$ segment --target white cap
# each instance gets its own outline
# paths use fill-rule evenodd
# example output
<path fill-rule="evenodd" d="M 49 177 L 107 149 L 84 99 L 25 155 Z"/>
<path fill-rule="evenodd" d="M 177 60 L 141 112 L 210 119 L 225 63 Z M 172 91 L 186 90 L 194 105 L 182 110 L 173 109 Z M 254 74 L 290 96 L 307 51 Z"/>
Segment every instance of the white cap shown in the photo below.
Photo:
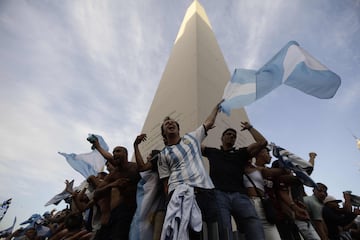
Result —
<path fill-rule="evenodd" d="M 330 195 L 328 195 L 323 202 L 325 204 L 329 202 L 336 201 L 338 203 L 342 202 L 342 200 L 339 200 L 334 197 Z"/>

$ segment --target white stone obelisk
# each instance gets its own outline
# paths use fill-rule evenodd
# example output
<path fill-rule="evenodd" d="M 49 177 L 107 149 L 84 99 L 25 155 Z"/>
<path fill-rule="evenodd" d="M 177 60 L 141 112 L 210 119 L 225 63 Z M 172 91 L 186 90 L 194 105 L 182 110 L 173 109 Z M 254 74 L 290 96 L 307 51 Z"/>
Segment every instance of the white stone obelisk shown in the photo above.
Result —
<path fill-rule="evenodd" d="M 140 145 L 140 150 L 144 155 L 148 153 L 153 149 L 157 149 L 161 150 L 164 146 L 161 134 L 160 127 L 165 117 L 170 116 L 179 122 L 181 135 L 194 130 L 205 120 L 215 105 L 221 100 L 225 86 L 231 77 L 229 70 L 220 49 L 205 11 L 198 1 L 194 1 L 187 10 L 185 16 L 181 25 L 168 61 L 146 119 L 142 131 L 148 135 L 148 140 Z M 231 118 L 222 113 L 219 114 L 214 129 L 210 130 L 207 138 L 205 139 L 204 144 L 208 146 L 219 147 L 221 143 L 221 134 L 226 128 L 230 127 L 235 128 L 238 132 L 237 146 L 242 146 L 250 144 L 254 141 L 249 133 L 240 131 L 240 121 L 248 121 L 248 117 L 244 109 L 231 111 Z"/>

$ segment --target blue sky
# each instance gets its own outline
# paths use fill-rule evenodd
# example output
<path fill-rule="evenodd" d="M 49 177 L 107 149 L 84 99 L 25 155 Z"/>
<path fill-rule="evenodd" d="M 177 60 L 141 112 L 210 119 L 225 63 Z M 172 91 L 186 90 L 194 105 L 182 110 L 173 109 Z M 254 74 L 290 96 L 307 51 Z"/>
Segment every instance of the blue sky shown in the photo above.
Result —
<path fill-rule="evenodd" d="M 75 186 L 84 179 L 70 167 L 58 151 L 81 153 L 90 152 L 90 146 L 86 139 L 88 133 L 96 133 L 103 136 L 111 149 L 117 145 L 125 145 L 132 153 L 132 142 L 140 132 L 186 10 L 192 1 L 159 0 L 109 1 L 66 0 L 62 1 L 21 1 L 2 0 L 0 4 L 0 109 L 2 113 L 0 120 L 0 201 L 13 198 L 12 206 L 0 224 L 0 230 L 8 227 L 16 215 L 19 223 L 35 213 L 42 213 L 56 206 L 44 207 L 45 203 L 55 194 L 63 190 L 65 179 L 75 179 Z M 318 0 L 314 1 L 292 0 L 230 0 L 224 1 L 204 0 L 199 2 L 204 6 L 230 71 L 236 68 L 258 69 L 290 40 L 295 40 L 312 55 L 342 78 L 342 84 L 334 98 L 327 100 L 318 99 L 286 86 L 282 86 L 246 108 L 250 121 L 268 139 L 306 159 L 310 150 L 318 153 L 313 178 L 328 185 L 330 194 L 340 198 L 342 190 L 350 190 L 360 195 L 359 181 L 360 177 L 360 152 L 351 133 L 360 136 L 360 46 L 360 0 Z"/>

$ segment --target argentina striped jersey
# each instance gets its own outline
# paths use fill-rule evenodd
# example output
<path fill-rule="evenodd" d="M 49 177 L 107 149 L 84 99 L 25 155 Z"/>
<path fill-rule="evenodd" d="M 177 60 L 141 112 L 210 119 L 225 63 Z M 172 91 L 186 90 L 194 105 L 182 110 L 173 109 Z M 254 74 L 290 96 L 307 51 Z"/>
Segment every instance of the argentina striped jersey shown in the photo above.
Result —
<path fill-rule="evenodd" d="M 160 179 L 169 178 L 168 182 L 169 190 L 168 188 L 169 193 L 174 190 L 179 185 L 185 183 L 191 186 L 208 189 L 215 188 L 209 176 L 204 167 L 201 152 L 201 143 L 206 136 L 206 133 L 203 125 L 193 132 L 184 135 L 178 144 L 167 146 L 161 151 L 158 166 L 159 175 Z"/>

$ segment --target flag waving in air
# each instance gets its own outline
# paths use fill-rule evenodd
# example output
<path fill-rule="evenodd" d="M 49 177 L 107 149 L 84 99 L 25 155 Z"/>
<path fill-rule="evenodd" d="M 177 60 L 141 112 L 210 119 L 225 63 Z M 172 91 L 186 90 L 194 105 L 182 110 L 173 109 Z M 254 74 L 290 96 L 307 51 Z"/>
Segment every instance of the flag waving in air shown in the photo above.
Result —
<path fill-rule="evenodd" d="M 63 200 L 67 200 L 66 199 L 71 197 L 71 194 L 67 191 L 66 187 L 61 193 L 57 194 L 48 201 L 45 205 L 46 206 L 48 206 L 52 204 L 57 205 Z M 70 189 L 73 189 L 74 180 L 67 182 L 67 183 Z"/>
<path fill-rule="evenodd" d="M 309 162 L 304 160 L 296 155 L 281 147 L 273 143 L 269 144 L 269 146 L 272 150 L 273 156 L 277 158 L 278 158 L 280 167 L 282 167 L 290 170 L 294 172 L 296 177 L 305 185 L 311 187 L 316 188 L 317 186 L 313 179 L 309 176 L 312 172 L 313 171 L 313 167 Z"/>
<path fill-rule="evenodd" d="M 92 149 L 92 151 L 88 153 L 84 153 L 78 154 L 73 153 L 69 154 L 67 153 L 57 152 L 61 155 L 64 156 L 66 160 L 74 170 L 75 170 L 81 174 L 87 179 L 90 175 L 95 175 L 102 170 L 105 164 L 105 160 L 101 154 L 95 149 Z M 98 140 L 100 145 L 104 150 L 108 151 L 109 149 L 108 145 L 106 143 L 103 138 L 99 135 L 91 134 L 89 134 L 89 138 L 91 136 L 95 136 Z"/>
<path fill-rule="evenodd" d="M 283 84 L 293 87 L 307 94 L 323 99 L 328 99 L 334 96 L 341 83 L 340 77 L 335 73 L 331 71 L 308 53 L 300 47 L 298 43 L 294 41 L 290 41 L 267 63 L 263 67 L 258 70 L 240 69 L 235 69 L 231 79 L 224 89 L 223 99 L 225 100 L 221 105 L 222 111 L 230 116 L 231 109 L 243 107 L 259 99 L 278 87 Z"/>
<path fill-rule="evenodd" d="M 8 209 L 11 203 L 12 198 L 11 200 L 11 198 L 7 200 L 2 203 L 0 207 L 0 221 L 2 220 Z"/>

